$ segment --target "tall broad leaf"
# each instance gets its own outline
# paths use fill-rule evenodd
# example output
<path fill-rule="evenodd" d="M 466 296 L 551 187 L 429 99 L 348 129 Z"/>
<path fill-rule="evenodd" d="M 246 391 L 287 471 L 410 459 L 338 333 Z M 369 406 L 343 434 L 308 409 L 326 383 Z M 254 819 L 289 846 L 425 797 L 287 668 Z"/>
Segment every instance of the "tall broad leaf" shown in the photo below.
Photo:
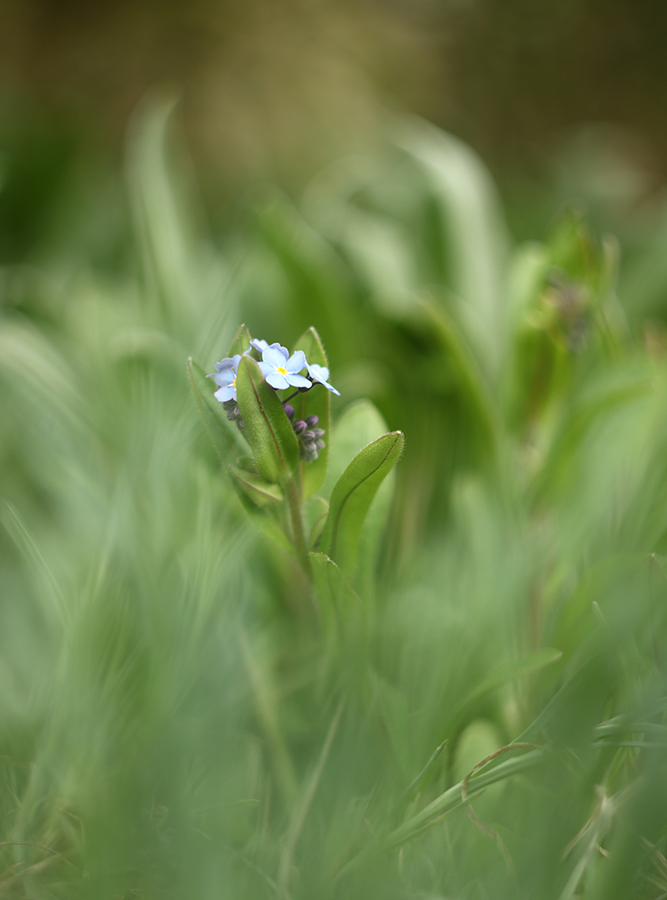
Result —
<path fill-rule="evenodd" d="M 275 391 L 267 384 L 257 363 L 249 357 L 243 357 L 238 366 L 236 382 L 238 406 L 245 425 L 245 433 L 252 449 L 258 473 L 269 482 L 284 484 L 291 476 L 299 463 L 299 448 L 298 441 L 291 424 Z"/>
<path fill-rule="evenodd" d="M 332 431 L 329 469 L 323 490 L 324 496 L 329 496 L 349 462 L 366 446 L 386 433 L 388 429 L 385 419 L 369 399 L 361 399 L 348 406 L 337 421 Z M 367 515 L 359 542 L 359 562 L 354 579 L 354 585 L 366 601 L 372 597 L 374 586 L 374 575 L 380 543 L 385 530 L 395 485 L 395 470 L 391 470 L 378 489 Z"/>
<path fill-rule="evenodd" d="M 353 574 L 356 564 L 359 542 L 366 515 L 381 483 L 394 466 L 403 451 L 404 437 L 400 431 L 384 435 L 364 448 L 350 463 L 333 489 L 329 513 L 320 544 L 319 549 L 333 559 L 349 577 Z"/>
<path fill-rule="evenodd" d="M 300 394 L 292 401 L 295 408 L 295 417 L 303 420 L 312 415 L 317 415 L 319 419 L 318 427 L 325 430 L 325 447 L 320 451 L 317 459 L 310 462 L 302 462 L 302 488 L 304 498 L 308 498 L 317 492 L 326 478 L 329 458 L 329 447 L 331 435 L 330 408 L 330 392 L 321 385 L 316 385 L 310 390 Z M 309 363 L 328 367 L 327 357 L 317 331 L 311 327 L 300 337 L 295 346 L 295 350 L 303 350 Z"/>

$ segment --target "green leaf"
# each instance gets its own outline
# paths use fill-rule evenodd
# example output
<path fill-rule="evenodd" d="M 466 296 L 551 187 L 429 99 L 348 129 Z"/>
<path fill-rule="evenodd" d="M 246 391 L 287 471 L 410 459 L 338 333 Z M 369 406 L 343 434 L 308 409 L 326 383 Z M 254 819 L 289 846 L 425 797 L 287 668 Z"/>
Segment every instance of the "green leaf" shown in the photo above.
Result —
<path fill-rule="evenodd" d="M 251 335 L 246 326 L 242 324 L 236 334 L 229 351 L 229 357 L 232 357 L 237 354 L 243 355 L 248 350 L 250 346 Z"/>
<path fill-rule="evenodd" d="M 239 363 L 236 382 L 239 409 L 245 425 L 245 433 L 252 450 L 259 473 L 269 482 L 285 484 L 299 463 L 299 448 L 298 441 L 291 424 L 275 391 L 267 384 L 257 363 L 249 357 L 243 357 Z"/>
<path fill-rule="evenodd" d="M 392 432 L 381 437 L 363 449 L 351 462 L 333 489 L 329 513 L 322 537 L 320 550 L 330 556 L 348 574 L 354 573 L 360 536 L 366 515 L 380 485 L 401 455 L 405 443 L 402 432 Z"/>
<path fill-rule="evenodd" d="M 310 498 L 304 502 L 304 516 L 307 532 L 310 536 L 310 546 L 316 546 L 321 536 L 325 524 L 329 509 L 329 505 L 321 496 L 316 496 Z"/>
<path fill-rule="evenodd" d="M 333 428 L 329 461 L 329 469 L 324 489 L 325 495 L 330 495 L 336 482 L 340 477 L 351 459 L 372 441 L 387 433 L 388 429 L 384 418 L 370 400 L 362 399 L 348 406 Z M 366 599 L 372 596 L 374 572 L 381 539 L 385 529 L 395 487 L 395 470 L 391 470 L 380 486 L 368 512 L 360 539 L 359 564 L 354 583 Z"/>
<path fill-rule="evenodd" d="M 206 375 L 203 369 L 190 357 L 188 361 L 188 376 L 192 390 L 198 405 L 207 431 L 212 441 L 219 459 L 223 465 L 227 465 L 226 458 L 231 452 L 236 452 L 238 446 L 234 439 L 232 430 L 226 420 L 226 414 L 221 404 L 214 396 L 216 386 Z"/>
<path fill-rule="evenodd" d="M 265 480 L 261 475 L 238 468 L 234 466 L 229 466 L 230 473 L 244 492 L 257 506 L 262 507 L 273 504 L 279 503 L 283 501 L 283 494 L 279 486 Z"/>
<path fill-rule="evenodd" d="M 329 449 L 331 434 L 330 407 L 330 392 L 321 385 L 316 385 L 308 391 L 300 394 L 292 400 L 295 410 L 295 418 L 304 420 L 311 415 L 317 415 L 319 419 L 319 427 L 325 430 L 325 447 L 321 450 L 316 460 L 301 463 L 303 498 L 312 497 L 320 488 L 326 477 L 329 458 Z M 311 327 L 296 342 L 295 349 L 304 352 L 309 363 L 328 367 L 327 357 L 320 339 L 315 329 Z"/>
<path fill-rule="evenodd" d="M 365 611 L 362 601 L 353 589 L 336 563 L 324 553 L 315 551 L 309 554 L 312 569 L 314 586 L 319 605 L 322 629 L 330 652 L 337 653 L 341 637 L 346 635 L 354 640 L 364 636 Z"/>

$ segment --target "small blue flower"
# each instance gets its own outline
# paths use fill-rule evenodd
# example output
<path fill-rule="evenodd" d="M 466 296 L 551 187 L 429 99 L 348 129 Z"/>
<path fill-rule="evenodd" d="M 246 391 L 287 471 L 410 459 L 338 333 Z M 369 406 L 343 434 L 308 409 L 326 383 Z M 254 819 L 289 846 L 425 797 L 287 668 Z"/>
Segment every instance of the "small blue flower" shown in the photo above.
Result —
<path fill-rule="evenodd" d="M 312 381 L 322 384 L 325 388 L 336 395 L 340 396 L 340 392 L 336 389 L 328 382 L 329 374 L 329 369 L 324 366 L 320 366 L 316 364 L 310 364 L 306 363 L 306 367 L 309 375 Z"/>
<path fill-rule="evenodd" d="M 223 403 L 230 400 L 237 401 L 236 388 L 236 379 L 238 366 L 242 357 L 241 354 L 237 354 L 230 358 L 225 358 L 215 364 L 216 372 L 206 377 L 212 377 L 219 388 L 214 394 L 215 398 Z"/>
<path fill-rule="evenodd" d="M 263 351 L 270 348 L 278 350 L 283 354 L 286 360 L 288 359 L 289 355 L 288 349 L 278 343 L 274 343 L 270 345 L 264 340 L 260 339 L 252 339 L 250 342 L 251 347 L 263 355 Z"/>
<path fill-rule="evenodd" d="M 262 353 L 263 358 L 259 365 L 267 383 L 275 389 L 280 390 L 285 389 L 291 386 L 299 388 L 308 388 L 312 385 L 308 379 L 298 373 L 308 365 L 303 351 L 297 351 L 288 358 L 286 349 L 278 345 L 278 347 L 270 346 L 263 348 Z"/>

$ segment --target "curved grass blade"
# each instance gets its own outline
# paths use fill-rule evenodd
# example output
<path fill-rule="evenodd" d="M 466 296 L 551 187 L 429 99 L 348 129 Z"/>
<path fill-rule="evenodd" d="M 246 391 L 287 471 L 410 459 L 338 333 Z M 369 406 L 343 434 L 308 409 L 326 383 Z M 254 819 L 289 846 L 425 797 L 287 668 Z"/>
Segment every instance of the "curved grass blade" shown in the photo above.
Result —
<path fill-rule="evenodd" d="M 332 434 L 329 468 L 324 488 L 325 495 L 330 495 L 336 482 L 342 474 L 350 460 L 368 444 L 387 433 L 388 427 L 382 415 L 369 399 L 361 399 L 350 404 L 336 422 Z M 359 554 L 359 564 L 354 581 L 354 586 L 367 600 L 373 596 L 375 570 L 382 538 L 385 531 L 395 487 L 395 470 L 391 470 L 380 486 L 368 512 L 360 539 Z"/>
<path fill-rule="evenodd" d="M 403 451 L 404 435 L 398 431 L 384 435 L 363 449 L 350 463 L 333 489 L 330 504 L 330 509 L 321 540 L 320 550 L 332 558 L 349 577 L 355 570 L 359 540 L 366 515 L 381 483 L 394 466 Z"/>
<path fill-rule="evenodd" d="M 331 433 L 330 408 L 330 392 L 320 385 L 316 385 L 310 390 L 300 394 L 292 401 L 295 409 L 295 418 L 304 420 L 311 415 L 317 415 L 319 419 L 318 427 L 325 430 L 325 447 L 320 451 L 317 459 L 307 463 L 302 463 L 302 487 L 304 499 L 313 496 L 322 485 L 326 477 L 329 460 L 329 448 Z M 303 350 L 309 363 L 328 367 L 327 357 L 317 331 L 311 327 L 296 341 L 295 350 Z"/>
<path fill-rule="evenodd" d="M 299 448 L 298 441 L 291 424 L 275 391 L 267 384 L 257 363 L 249 357 L 243 357 L 239 363 L 236 382 L 239 409 L 245 425 L 244 431 L 252 449 L 259 474 L 270 482 L 284 484 L 291 476 L 299 461 Z"/>

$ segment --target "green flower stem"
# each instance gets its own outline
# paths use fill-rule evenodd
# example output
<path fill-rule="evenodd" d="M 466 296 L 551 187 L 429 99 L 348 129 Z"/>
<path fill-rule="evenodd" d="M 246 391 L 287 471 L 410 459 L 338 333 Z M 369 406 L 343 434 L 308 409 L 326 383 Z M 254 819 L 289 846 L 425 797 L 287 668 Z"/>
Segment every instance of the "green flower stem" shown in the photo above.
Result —
<path fill-rule="evenodd" d="M 309 580 L 312 581 L 312 572 L 308 548 L 305 535 L 301 505 L 300 492 L 295 481 L 294 477 L 289 477 L 284 486 L 284 490 L 288 503 L 291 522 L 292 538 L 295 550 L 300 563 Z"/>

